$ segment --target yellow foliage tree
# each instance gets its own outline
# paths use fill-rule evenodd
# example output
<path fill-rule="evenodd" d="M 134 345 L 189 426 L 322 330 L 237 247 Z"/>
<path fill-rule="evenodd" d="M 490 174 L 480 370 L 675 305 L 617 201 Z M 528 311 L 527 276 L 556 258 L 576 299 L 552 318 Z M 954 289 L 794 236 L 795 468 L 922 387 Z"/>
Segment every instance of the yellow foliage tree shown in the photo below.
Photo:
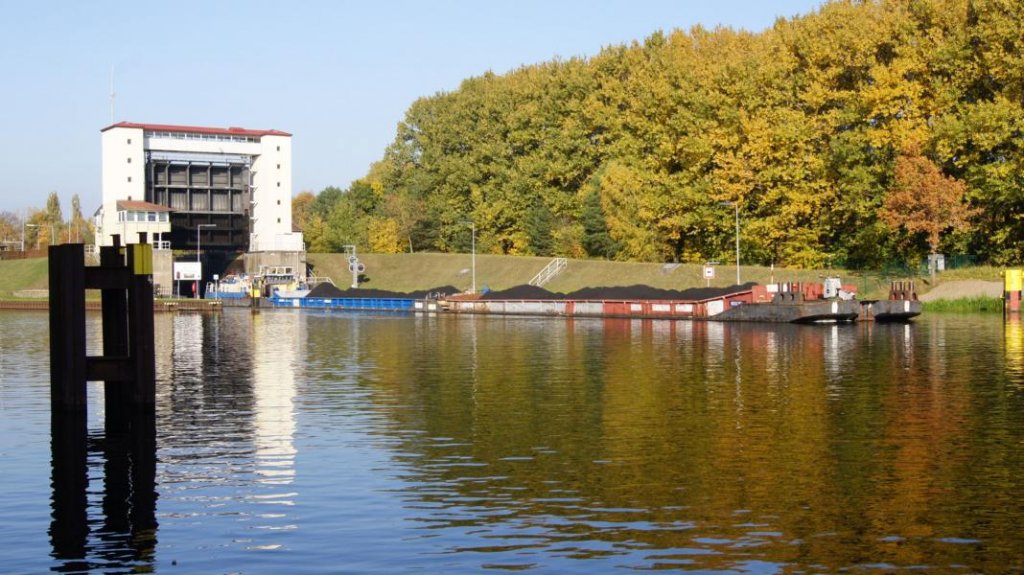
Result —
<path fill-rule="evenodd" d="M 370 251 L 376 253 L 402 253 L 404 244 L 399 223 L 395 220 L 391 218 L 370 218 L 367 225 L 368 238 Z"/>

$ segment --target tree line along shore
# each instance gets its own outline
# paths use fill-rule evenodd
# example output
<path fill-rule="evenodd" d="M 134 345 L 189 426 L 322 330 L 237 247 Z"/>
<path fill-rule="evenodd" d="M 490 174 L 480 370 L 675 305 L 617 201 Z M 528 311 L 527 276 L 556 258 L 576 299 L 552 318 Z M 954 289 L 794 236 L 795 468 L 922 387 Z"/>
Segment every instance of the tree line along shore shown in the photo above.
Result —
<path fill-rule="evenodd" d="M 347 189 L 331 188 L 297 197 L 295 216 L 313 252 L 333 252 L 350 243 L 380 253 L 432 251 L 489 253 L 654 262 L 728 261 L 737 234 L 746 262 L 793 267 L 876 269 L 891 261 L 919 261 L 929 253 L 970 254 L 991 265 L 1018 264 L 1024 235 L 1024 203 L 1019 200 L 1024 162 L 1024 3 L 998 0 L 835 0 L 806 15 L 780 20 L 763 32 L 697 28 L 655 33 L 629 45 L 609 46 L 593 57 L 551 61 L 467 79 L 457 89 L 424 97 L 412 104 L 380 160 Z"/>

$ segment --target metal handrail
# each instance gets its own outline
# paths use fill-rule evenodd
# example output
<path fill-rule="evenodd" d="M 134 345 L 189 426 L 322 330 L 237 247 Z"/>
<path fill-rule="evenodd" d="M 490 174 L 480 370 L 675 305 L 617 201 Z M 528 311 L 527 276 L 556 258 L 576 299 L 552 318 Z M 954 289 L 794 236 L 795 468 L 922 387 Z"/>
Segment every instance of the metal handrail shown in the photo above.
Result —
<path fill-rule="evenodd" d="M 555 258 L 540 271 L 534 278 L 530 280 L 529 285 L 533 286 L 540 287 L 547 283 L 567 267 L 567 262 L 566 258 Z"/>

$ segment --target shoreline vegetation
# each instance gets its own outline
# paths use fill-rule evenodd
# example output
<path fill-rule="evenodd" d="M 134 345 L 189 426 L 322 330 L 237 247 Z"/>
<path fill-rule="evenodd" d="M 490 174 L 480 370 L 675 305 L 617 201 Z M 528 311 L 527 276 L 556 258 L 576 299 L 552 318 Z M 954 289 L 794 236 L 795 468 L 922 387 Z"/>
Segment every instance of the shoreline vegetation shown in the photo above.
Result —
<path fill-rule="evenodd" d="M 1000 269 L 989 267 L 964 268 L 941 273 L 935 286 L 931 286 L 927 277 L 895 277 L 876 272 L 853 272 L 846 270 L 773 269 L 769 267 L 740 265 L 741 281 L 758 283 L 819 281 L 829 275 L 839 276 L 844 283 L 856 285 L 860 299 L 881 299 L 886 297 L 889 280 L 915 280 L 926 312 L 989 313 L 1002 311 Z M 567 268 L 544 287 L 551 292 L 569 293 L 590 288 L 644 285 L 663 290 L 684 290 L 710 287 L 719 288 L 735 284 L 735 266 L 727 264 L 715 265 L 715 277 L 709 284 L 703 277 L 704 266 L 700 264 L 668 264 L 617 262 L 601 260 L 568 260 Z M 415 254 L 359 254 L 367 267 L 360 279 L 360 288 L 407 292 L 426 289 L 432 286 L 449 285 L 461 290 L 468 290 L 472 282 L 473 258 L 468 254 L 419 253 Z M 477 288 L 498 291 L 526 285 L 552 258 L 476 254 Z M 33 259 L 0 261 L 0 301 L 33 301 L 45 298 L 48 279 L 46 257 Z M 346 288 L 351 280 L 345 254 L 308 254 L 308 261 L 315 275 L 330 277 L 339 288 Z"/>
<path fill-rule="evenodd" d="M 933 301 L 923 302 L 923 312 L 932 313 L 1003 313 L 1003 302 L 1002 298 L 985 296 L 974 296 L 954 299 L 938 299 Z"/>

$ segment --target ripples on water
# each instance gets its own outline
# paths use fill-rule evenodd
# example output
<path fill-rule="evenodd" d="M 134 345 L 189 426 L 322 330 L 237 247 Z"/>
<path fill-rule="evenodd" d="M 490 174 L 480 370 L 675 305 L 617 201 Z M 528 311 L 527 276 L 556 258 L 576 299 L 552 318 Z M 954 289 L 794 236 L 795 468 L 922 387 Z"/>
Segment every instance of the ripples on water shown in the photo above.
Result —
<path fill-rule="evenodd" d="M 5 312 L 0 345 L 0 449 L 6 472 L 0 476 L 0 530 L 10 571 L 315 573 L 475 572 L 484 569 L 554 573 L 668 569 L 720 573 L 753 573 L 861 571 L 996 572 L 1024 570 L 1019 524 L 1024 517 L 1024 330 L 997 317 L 933 316 L 911 325 L 779 326 L 613 320 L 384 316 L 273 311 L 253 315 L 227 310 L 221 315 L 158 315 L 157 322 L 158 395 L 155 478 L 146 478 L 146 454 L 103 435 L 101 387 L 91 386 L 84 532 L 52 518 L 50 469 L 46 316 Z"/>

